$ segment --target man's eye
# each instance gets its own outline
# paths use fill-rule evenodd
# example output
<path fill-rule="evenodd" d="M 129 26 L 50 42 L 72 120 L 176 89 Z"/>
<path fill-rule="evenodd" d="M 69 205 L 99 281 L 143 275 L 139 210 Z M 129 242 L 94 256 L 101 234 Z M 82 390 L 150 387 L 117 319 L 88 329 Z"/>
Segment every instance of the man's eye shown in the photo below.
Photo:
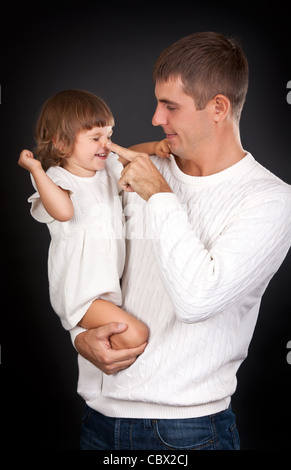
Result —
<path fill-rule="evenodd" d="M 177 109 L 176 107 L 170 106 L 168 104 L 167 108 L 168 110 L 173 111 Z"/>

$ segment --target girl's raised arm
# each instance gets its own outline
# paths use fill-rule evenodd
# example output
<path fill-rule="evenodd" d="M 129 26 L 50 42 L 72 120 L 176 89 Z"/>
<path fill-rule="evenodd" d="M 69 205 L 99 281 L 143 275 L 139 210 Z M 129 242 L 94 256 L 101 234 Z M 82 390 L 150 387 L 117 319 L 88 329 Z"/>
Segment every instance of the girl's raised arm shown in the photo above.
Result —
<path fill-rule="evenodd" d="M 70 220 L 74 214 L 74 207 L 67 190 L 64 190 L 55 184 L 44 171 L 40 162 L 34 158 L 33 154 L 28 150 L 23 150 L 20 155 L 18 162 L 19 165 L 29 171 L 33 177 L 41 200 L 44 207 L 51 217 L 59 221 L 64 222 Z"/>

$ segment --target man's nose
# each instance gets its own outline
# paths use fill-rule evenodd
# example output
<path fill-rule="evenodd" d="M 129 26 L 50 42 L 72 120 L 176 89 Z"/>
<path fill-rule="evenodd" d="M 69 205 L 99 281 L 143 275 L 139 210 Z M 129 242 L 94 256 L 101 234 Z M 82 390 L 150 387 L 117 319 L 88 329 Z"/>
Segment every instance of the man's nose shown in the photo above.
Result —
<path fill-rule="evenodd" d="M 163 125 L 167 124 L 167 120 L 165 112 L 164 112 L 158 104 L 155 112 L 152 119 L 152 124 L 155 126 Z"/>

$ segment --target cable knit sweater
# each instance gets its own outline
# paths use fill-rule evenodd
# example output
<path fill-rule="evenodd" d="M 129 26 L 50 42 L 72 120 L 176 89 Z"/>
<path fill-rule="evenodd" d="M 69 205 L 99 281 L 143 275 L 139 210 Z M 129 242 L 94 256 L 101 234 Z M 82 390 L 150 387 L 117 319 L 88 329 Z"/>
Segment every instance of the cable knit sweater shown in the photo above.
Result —
<path fill-rule="evenodd" d="M 258 163 L 248 153 L 240 162 L 221 172 L 207 177 L 192 177 L 181 172 L 172 156 L 170 160 L 152 158 L 174 192 L 156 194 L 146 202 L 134 193 L 125 194 L 124 207 L 127 243 L 127 260 L 122 282 L 123 308 L 146 323 L 150 330 L 149 343 L 145 351 L 131 367 L 112 376 L 104 375 L 86 360 L 79 356 L 80 372 L 78 390 L 90 406 L 108 416 L 140 418 L 182 418 L 202 416 L 226 409 L 236 388 L 236 372 L 247 354 L 258 314 L 261 298 L 270 280 L 283 261 L 290 247 L 291 229 L 291 188 Z M 73 339 L 80 330 L 72 330 Z"/>

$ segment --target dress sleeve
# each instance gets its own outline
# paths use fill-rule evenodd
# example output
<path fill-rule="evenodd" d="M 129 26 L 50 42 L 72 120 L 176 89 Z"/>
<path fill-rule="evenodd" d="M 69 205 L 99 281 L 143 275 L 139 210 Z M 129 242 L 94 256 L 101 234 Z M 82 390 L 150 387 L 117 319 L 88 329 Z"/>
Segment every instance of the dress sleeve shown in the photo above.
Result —
<path fill-rule="evenodd" d="M 44 223 L 51 223 L 54 219 L 48 213 L 45 209 L 41 201 L 34 178 L 33 178 L 31 174 L 31 179 L 33 187 L 35 188 L 36 192 L 29 197 L 28 202 L 31 203 L 31 207 L 30 211 L 33 218 L 39 222 Z M 59 186 L 63 189 L 70 191 L 71 195 L 73 193 L 69 178 L 66 174 L 65 170 L 59 167 L 51 167 L 46 172 L 49 177 Z"/>
<path fill-rule="evenodd" d="M 122 164 L 118 159 L 118 157 L 115 153 L 111 152 L 108 157 L 106 163 L 108 169 L 111 175 L 112 175 L 116 182 L 120 179 L 122 170 L 123 170 L 123 166 Z"/>

